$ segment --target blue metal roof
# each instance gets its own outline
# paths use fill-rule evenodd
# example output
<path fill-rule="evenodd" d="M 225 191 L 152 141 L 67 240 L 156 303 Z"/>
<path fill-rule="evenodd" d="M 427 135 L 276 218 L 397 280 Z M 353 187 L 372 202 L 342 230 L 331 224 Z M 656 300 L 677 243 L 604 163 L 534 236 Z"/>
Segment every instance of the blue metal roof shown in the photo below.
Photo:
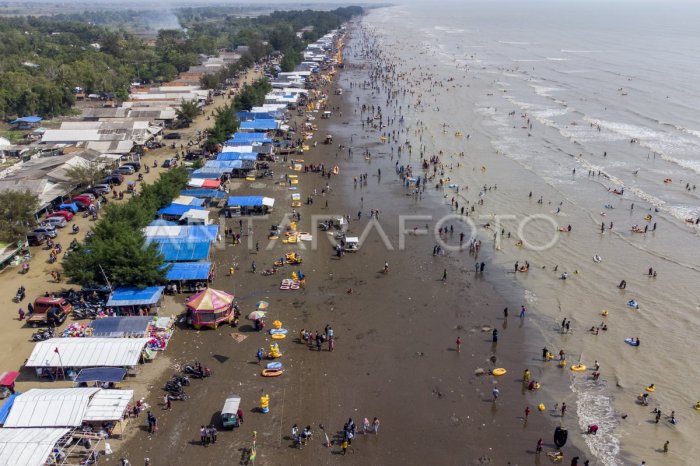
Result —
<path fill-rule="evenodd" d="M 173 225 L 179 230 L 175 236 L 172 228 L 154 229 L 147 229 L 146 243 L 155 242 L 155 243 L 172 242 L 177 242 L 179 243 L 195 241 L 213 241 L 217 239 L 218 229 L 218 225 Z"/>
<path fill-rule="evenodd" d="M 191 206 L 179 204 L 171 204 L 157 211 L 157 215 L 180 216 L 190 210 L 207 210 L 201 206 Z"/>
<path fill-rule="evenodd" d="M 274 119 L 256 119 L 254 120 L 244 121 L 240 123 L 240 129 L 243 130 L 265 130 L 265 131 L 277 129 L 279 125 L 278 121 Z"/>
<path fill-rule="evenodd" d="M 101 337 L 118 338 L 130 336 L 131 337 L 145 337 L 152 318 L 148 316 L 117 316 L 115 317 L 105 317 L 91 322 L 89 326 L 92 330 L 92 337 Z M 92 379 L 95 380 L 103 380 L 101 379 Z"/>
<path fill-rule="evenodd" d="M 130 306 L 147 305 L 157 303 L 163 293 L 164 287 L 162 286 L 153 286 L 144 288 L 124 287 L 118 288 L 113 291 L 106 305 L 107 307 Z"/>
<path fill-rule="evenodd" d="M 147 226 L 176 226 L 179 224 L 176 222 L 174 222 L 161 219 L 157 219 L 153 221 Z"/>
<path fill-rule="evenodd" d="M 231 169 L 221 168 L 203 168 L 196 170 L 191 174 L 191 178 L 215 179 L 219 179 L 223 175 L 229 173 Z"/>
<path fill-rule="evenodd" d="M 233 137 L 225 142 L 225 145 L 230 146 L 245 145 L 249 145 L 252 143 L 268 143 L 273 142 L 271 138 L 267 137 L 266 133 L 257 132 L 247 133 L 242 133 L 238 132 L 234 133 Z"/>
<path fill-rule="evenodd" d="M 263 196 L 230 196 L 227 201 L 227 206 L 263 206 Z"/>
<path fill-rule="evenodd" d="M 191 196 L 200 198 L 204 198 L 223 199 L 227 197 L 227 193 L 223 191 L 216 189 L 211 189 L 204 188 L 200 189 L 188 189 L 180 191 L 180 195 L 187 196 Z"/>
<path fill-rule="evenodd" d="M 38 116 L 24 116 L 26 117 L 22 117 L 18 118 L 11 122 L 11 124 L 22 123 L 37 123 L 43 120 L 44 119 Z"/>
<path fill-rule="evenodd" d="M 169 262 L 188 261 L 199 261 L 208 259 L 211 241 L 207 240 L 187 240 L 173 239 L 165 240 L 162 241 L 158 240 L 148 241 L 149 243 L 154 243 L 159 251 L 164 256 L 164 260 Z"/>
<path fill-rule="evenodd" d="M 238 152 L 224 152 L 219 154 L 216 158 L 217 161 L 229 161 L 242 160 L 257 161 L 257 154 L 248 152 L 244 153 Z"/>
<path fill-rule="evenodd" d="M 87 368 L 80 370 L 74 382 L 78 383 L 101 382 L 120 382 L 126 377 L 127 370 L 119 367 L 97 367 L 93 368 Z M 104 319 L 99 319 L 93 322 L 94 323 Z"/>
<path fill-rule="evenodd" d="M 170 264 L 172 265 L 166 276 L 169 281 L 184 280 L 206 280 L 209 278 L 209 274 L 211 267 L 211 262 L 178 262 Z"/>
<path fill-rule="evenodd" d="M 243 160 L 220 160 L 210 160 L 205 163 L 204 168 L 205 170 L 214 169 L 216 170 L 221 169 L 226 169 L 230 170 L 235 169 L 239 169 L 243 167 Z"/>
<path fill-rule="evenodd" d="M 4 424 L 8 417 L 15 400 L 21 393 L 17 392 L 10 395 L 4 402 L 0 408 L 0 424 Z"/>
<path fill-rule="evenodd" d="M 277 116 L 282 114 L 278 111 L 258 112 L 250 112 L 242 111 L 236 113 L 237 118 L 242 121 L 252 120 L 259 119 L 273 119 Z"/>

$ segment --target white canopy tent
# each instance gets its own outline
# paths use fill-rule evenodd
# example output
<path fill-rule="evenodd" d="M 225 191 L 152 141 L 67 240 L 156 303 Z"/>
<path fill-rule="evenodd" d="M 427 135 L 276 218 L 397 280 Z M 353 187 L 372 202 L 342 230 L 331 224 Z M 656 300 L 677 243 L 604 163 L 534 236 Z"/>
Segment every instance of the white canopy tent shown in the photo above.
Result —
<path fill-rule="evenodd" d="M 54 447 L 61 438 L 70 431 L 69 429 L 61 428 L 2 428 L 0 431 L 0 464 L 4 465 L 23 466 L 43 466 L 46 462 Z"/>
<path fill-rule="evenodd" d="M 54 338 L 37 343 L 25 366 L 30 367 L 56 367 L 71 368 L 94 367 L 130 367 L 138 364 L 144 347 L 148 343 L 148 338 L 131 338 L 127 339 L 115 338 Z"/>
<path fill-rule="evenodd" d="M 129 403 L 133 399 L 134 390 L 111 390 L 103 389 L 93 395 L 83 417 L 84 421 L 117 421 L 122 419 Z"/>
<path fill-rule="evenodd" d="M 6 421 L 4 427 L 8 428 L 19 427 L 77 427 L 82 423 L 83 417 L 92 396 L 101 389 L 97 388 L 69 388 L 67 389 L 32 389 L 16 397 Z"/>

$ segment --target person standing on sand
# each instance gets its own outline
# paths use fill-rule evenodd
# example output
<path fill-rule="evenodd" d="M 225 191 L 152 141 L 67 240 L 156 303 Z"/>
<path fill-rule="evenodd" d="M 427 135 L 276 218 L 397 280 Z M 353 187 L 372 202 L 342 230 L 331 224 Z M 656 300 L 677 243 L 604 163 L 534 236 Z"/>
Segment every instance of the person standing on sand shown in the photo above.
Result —
<path fill-rule="evenodd" d="M 459 354 L 461 346 L 462 342 L 461 337 L 458 336 L 456 342 L 456 350 Z"/>
<path fill-rule="evenodd" d="M 445 282 L 446 282 L 447 278 L 447 269 L 445 268 L 443 272 L 442 281 Z"/>
<path fill-rule="evenodd" d="M 540 438 L 537 442 L 536 450 L 536 454 L 538 454 L 538 455 L 542 452 L 544 443 L 542 438 Z"/>
<path fill-rule="evenodd" d="M 531 411 L 529 407 L 530 406 L 526 406 L 524 413 L 525 420 L 526 422 L 528 418 Z"/>
<path fill-rule="evenodd" d="M 519 316 L 522 320 L 525 317 L 526 309 L 524 305 L 521 305 L 521 310 Z"/>
<path fill-rule="evenodd" d="M 567 403 L 563 402 L 561 408 L 561 417 L 564 417 L 566 410 L 566 404 Z"/>
<path fill-rule="evenodd" d="M 373 433 L 376 435 L 378 435 L 379 428 L 380 426 L 380 422 L 378 418 L 379 417 L 374 417 L 372 424 Z"/>
<path fill-rule="evenodd" d="M 493 398 L 493 402 L 496 402 L 500 393 L 498 387 L 494 387 L 492 391 Z"/>
<path fill-rule="evenodd" d="M 483 273 L 485 268 L 485 262 L 482 261 L 480 264 L 480 273 Z"/>
<path fill-rule="evenodd" d="M 503 313 L 504 315 L 504 319 L 507 319 L 508 317 L 508 307 L 504 308 Z"/>
<path fill-rule="evenodd" d="M 545 362 L 549 353 L 549 352 L 548 348 L 544 347 L 542 350 L 542 357 Z"/>

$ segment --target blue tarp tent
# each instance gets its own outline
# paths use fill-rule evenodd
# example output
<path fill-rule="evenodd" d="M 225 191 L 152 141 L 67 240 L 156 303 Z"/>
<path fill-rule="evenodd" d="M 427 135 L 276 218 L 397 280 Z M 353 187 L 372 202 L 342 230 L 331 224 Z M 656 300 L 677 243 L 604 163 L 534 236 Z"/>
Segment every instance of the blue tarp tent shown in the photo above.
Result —
<path fill-rule="evenodd" d="M 163 215 L 172 216 L 182 216 L 186 212 L 190 210 L 207 210 L 201 206 L 190 206 L 179 204 L 171 204 L 157 211 L 157 214 L 163 216 Z"/>
<path fill-rule="evenodd" d="M 79 383 L 101 382 L 106 383 L 112 382 L 115 383 L 121 382 L 126 376 L 127 370 L 119 367 L 97 367 L 95 368 L 87 368 L 80 370 L 74 382 Z"/>
<path fill-rule="evenodd" d="M 204 280 L 208 280 L 211 267 L 211 262 L 180 262 L 176 263 L 172 263 L 170 268 L 166 276 L 169 281 L 173 281 Z"/>
<path fill-rule="evenodd" d="M 271 143 L 273 139 L 267 137 L 266 133 L 259 133 L 255 132 L 251 133 L 240 133 L 236 132 L 238 133 L 234 133 L 233 137 L 225 142 L 225 146 L 229 146 L 250 145 L 254 143 Z"/>
<path fill-rule="evenodd" d="M 113 291 L 106 305 L 108 307 L 132 306 L 149 305 L 157 303 L 160 299 L 164 289 L 164 286 L 154 286 L 144 288 L 124 287 L 118 288 Z"/>
<path fill-rule="evenodd" d="M 10 395 L 4 402 L 0 408 L 0 424 L 4 424 L 8 417 L 11 409 L 17 396 L 21 394 L 18 392 Z"/>
<path fill-rule="evenodd" d="M 257 153 L 227 152 L 224 152 L 219 154 L 216 158 L 217 161 L 235 161 L 240 160 L 257 161 Z"/>
<path fill-rule="evenodd" d="M 134 337 L 148 337 L 148 326 L 152 319 L 150 316 L 117 316 L 115 317 L 105 317 L 91 322 L 89 326 L 92 330 L 92 337 L 107 337 L 111 338 Z"/>
<path fill-rule="evenodd" d="M 205 198 L 218 199 L 223 199 L 227 197 L 227 193 L 216 189 L 188 189 L 180 191 L 180 195 L 185 196 L 190 196 L 205 199 Z"/>
<path fill-rule="evenodd" d="M 254 119 L 256 120 L 242 121 L 240 124 L 239 129 L 243 131 L 244 130 L 252 130 L 250 131 L 260 130 L 264 131 L 275 130 L 278 128 L 279 124 L 277 120 L 273 119 Z"/>
<path fill-rule="evenodd" d="M 170 226 L 152 228 L 146 227 L 144 233 L 147 242 L 158 242 L 177 241 L 181 242 L 201 240 L 214 241 L 217 239 L 218 231 L 218 225 L 174 225 Z"/>
<path fill-rule="evenodd" d="M 67 210 L 76 213 L 79 211 L 78 205 L 74 203 L 64 203 L 59 206 L 60 211 L 61 210 Z"/>
<path fill-rule="evenodd" d="M 263 205 L 263 196 L 230 196 L 227 201 L 227 206 L 253 206 L 255 207 Z"/>
<path fill-rule="evenodd" d="M 26 116 L 24 117 L 18 118 L 12 121 L 11 124 L 25 123 L 29 124 L 33 124 L 41 122 L 44 119 L 38 116 Z"/>
<path fill-rule="evenodd" d="M 239 169 L 243 167 L 243 160 L 210 160 L 205 163 L 203 170 L 207 170 L 214 169 L 214 170 L 223 169 L 233 170 L 234 169 Z"/>
<path fill-rule="evenodd" d="M 186 261 L 193 261 L 208 260 L 211 241 L 207 240 L 197 240 L 174 238 L 147 238 L 147 243 L 155 243 L 158 250 L 164 257 L 165 261 L 171 262 Z"/>
<path fill-rule="evenodd" d="M 176 198 L 173 200 L 173 204 L 192 206 L 201 206 L 205 203 L 203 199 L 196 198 L 192 199 L 184 199 Z"/>

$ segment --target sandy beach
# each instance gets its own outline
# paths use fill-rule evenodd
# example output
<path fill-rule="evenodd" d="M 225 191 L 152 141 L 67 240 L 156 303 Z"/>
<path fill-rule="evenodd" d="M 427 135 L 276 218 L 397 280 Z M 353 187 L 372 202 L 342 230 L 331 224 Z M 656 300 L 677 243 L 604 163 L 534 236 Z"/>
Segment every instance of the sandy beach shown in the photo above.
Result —
<path fill-rule="evenodd" d="M 161 410 L 159 388 L 171 374 L 165 373 L 153 383 L 149 400 L 159 420 L 159 434 L 149 437 L 143 429 L 122 448 L 133 462 L 147 456 L 156 464 L 176 464 L 185 460 L 218 465 L 225 456 L 245 463 L 256 431 L 257 464 L 329 464 L 338 461 L 377 464 L 419 464 L 430 460 L 439 464 L 516 464 L 533 455 L 538 438 L 551 450 L 552 430 L 560 417 L 542 391 L 532 393 L 523 388 L 521 373 L 527 366 L 537 375 L 533 356 L 521 353 L 528 325 L 514 315 L 504 320 L 502 309 L 508 305 L 480 275 L 462 265 L 468 251 L 436 257 L 430 255 L 435 240 L 428 235 L 407 236 L 405 250 L 398 249 L 399 214 L 428 215 L 451 211 L 437 196 L 427 195 L 421 203 L 407 197 L 390 158 L 377 155 L 366 161 L 359 153 L 365 148 L 378 155 L 386 150 L 376 130 L 363 131 L 360 120 L 350 115 L 354 104 L 372 101 L 370 93 L 349 89 L 349 82 L 363 79 L 367 70 L 352 67 L 362 63 L 352 58 L 335 85 L 347 90 L 343 96 L 331 95 L 326 105 L 335 111 L 330 121 L 318 120 L 317 145 L 303 155 L 305 164 L 339 165 L 341 174 L 328 180 L 317 173 L 300 173 L 299 191 L 303 199 L 312 195 L 315 203 L 301 207 L 301 229 L 319 237 L 317 250 L 278 244 L 257 251 L 231 245 L 215 252 L 214 261 L 221 272 L 234 263 L 239 265 L 233 278 L 220 272 L 212 287 L 234 292 L 245 316 L 259 299 L 270 302 L 268 320 L 280 319 L 291 334 L 281 345 L 286 372 L 281 378 L 261 379 L 255 356 L 256 349 L 270 345 L 269 335 L 254 332 L 250 325 L 207 331 L 182 330 L 168 347 L 168 356 L 175 364 L 198 359 L 213 369 L 214 378 L 194 381 L 187 391 L 191 398 L 167 412 Z M 370 210 L 379 209 L 379 222 L 394 250 L 388 250 L 380 235 L 373 231 L 363 241 L 360 251 L 338 259 L 322 231 L 312 226 L 311 217 L 351 216 L 348 233 L 360 235 L 370 222 Z M 199 426 L 215 422 L 227 394 L 242 395 L 245 420 L 240 430 L 220 433 L 218 444 L 205 448 L 198 445 Z M 282 276 L 265 277 L 249 272 L 253 260 L 261 270 L 287 250 L 297 250 L 305 260 L 301 268 L 307 276 L 306 288 L 295 292 L 278 290 L 279 280 L 292 272 L 281 268 Z M 379 435 L 357 436 L 346 457 L 341 459 L 338 441 L 326 448 L 325 433 L 333 440 L 350 417 L 359 425 L 365 417 L 381 419 Z M 255 221 L 252 243 L 267 246 L 266 229 L 288 212 L 289 192 L 271 184 L 255 190 L 276 197 L 276 207 L 269 220 Z M 317 352 L 298 340 L 299 330 L 323 331 L 325 325 L 332 325 L 337 343 L 335 350 Z M 290 434 L 292 424 L 311 425 L 315 437 L 303 450 L 294 449 Z M 505 366 L 509 372 L 501 378 L 474 375 L 477 368 L 487 370 Z M 270 414 L 260 414 L 257 401 L 262 393 L 270 396 Z M 354 156 L 347 156 L 336 144 L 348 146 L 352 135 Z M 368 172 L 368 183 L 355 185 L 352 178 Z M 320 144 L 321 137 L 333 133 L 335 145 Z M 496 327 L 502 335 L 497 344 L 492 343 L 491 330 Z M 275 167 L 276 177 L 291 172 L 281 164 Z M 330 194 L 313 196 L 324 188 L 327 181 L 331 188 Z M 493 386 L 500 389 L 499 401 L 493 403 Z M 536 407 L 542 401 L 549 407 L 541 414 Z M 390 274 L 381 273 L 385 261 L 390 263 Z M 526 423 L 523 414 L 527 405 L 531 411 Z M 455 343 L 458 337 L 463 341 L 458 354 Z M 568 458 L 577 453 L 571 449 L 564 449 Z M 250 192 L 239 188 L 231 194 Z M 449 279 L 441 280 L 446 268 Z M 358 221 L 356 211 L 364 212 Z"/>

